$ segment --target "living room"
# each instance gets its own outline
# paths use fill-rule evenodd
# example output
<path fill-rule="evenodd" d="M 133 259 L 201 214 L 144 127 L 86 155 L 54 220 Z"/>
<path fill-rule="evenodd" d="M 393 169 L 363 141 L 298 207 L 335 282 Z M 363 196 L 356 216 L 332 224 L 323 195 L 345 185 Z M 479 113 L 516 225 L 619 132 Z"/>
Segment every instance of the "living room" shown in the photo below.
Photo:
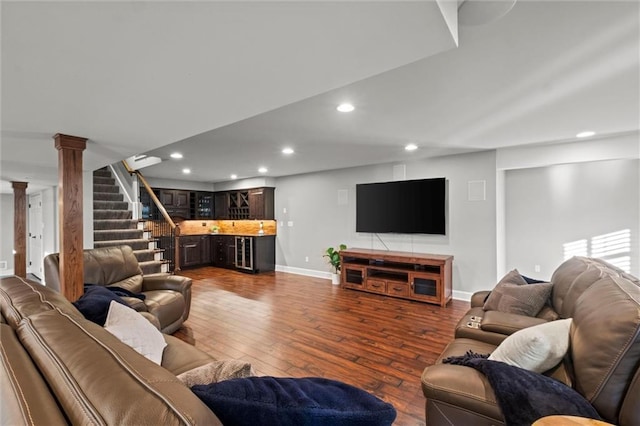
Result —
<path fill-rule="evenodd" d="M 475 291 L 492 288 L 510 269 L 517 268 L 523 275 L 548 280 L 559 264 L 572 255 L 599 256 L 636 276 L 640 275 L 640 135 L 638 129 L 638 4 L 622 1 L 613 15 L 624 29 L 624 37 L 609 36 L 624 47 L 623 53 L 633 53 L 613 67 L 610 56 L 602 55 L 593 67 L 607 76 L 584 80 L 580 69 L 593 70 L 580 61 L 554 75 L 540 72 L 539 80 L 504 82 L 512 99 L 521 94 L 508 90 L 527 84 L 533 87 L 522 100 L 475 116 L 456 114 L 455 106 L 440 116 L 428 110 L 401 110 L 406 117 L 393 126 L 397 135 L 390 144 L 367 138 L 370 121 L 347 125 L 355 142 L 342 146 L 340 140 L 318 139 L 297 149 L 295 161 L 310 168 L 286 174 L 247 175 L 232 181 L 222 165 L 211 163 L 210 169 L 224 169 L 224 178 L 200 177 L 205 166 L 195 167 L 191 177 L 181 177 L 180 169 L 195 157 L 188 154 L 179 162 L 165 162 L 142 171 L 153 186 L 214 191 L 264 185 L 275 187 L 275 208 L 277 224 L 276 271 L 317 278 L 329 287 L 329 267 L 323 257 L 325 248 L 343 243 L 349 247 L 453 255 L 453 299 L 468 302 Z M 223 138 L 233 132 L 258 134 L 272 126 L 282 128 L 270 138 L 277 139 L 287 132 L 297 133 L 296 125 L 284 126 L 282 120 L 298 123 L 285 113 L 308 108 L 305 103 L 313 93 L 329 93 L 322 102 L 328 113 L 349 120 L 324 100 L 345 93 L 335 81 L 308 88 L 304 95 L 288 93 L 284 98 L 254 105 L 240 117 L 220 119 L 212 128 L 195 125 L 190 130 L 161 128 L 163 147 L 148 142 L 158 134 L 141 136 L 134 132 L 88 143 L 86 163 L 100 168 L 135 154 L 156 154 L 165 158 L 202 130 L 207 128 L 210 144 L 224 151 Z M 43 255 L 58 251 L 59 220 L 55 159 L 56 153 L 51 136 L 59 131 L 94 138 L 91 124 L 54 128 L 40 123 L 31 130 L 24 119 L 3 123 L 1 217 L 6 225 L 14 222 L 14 199 L 8 181 L 28 181 L 28 197 L 41 197 L 43 217 Z M 357 184 L 429 178 L 444 177 L 447 182 L 446 235 L 356 233 L 355 193 Z M 430 135 L 417 138 L 420 148 L 415 156 L 403 150 L 404 143 L 416 139 L 402 128 L 430 114 L 429 123 L 452 116 L 451 127 L 462 126 L 468 118 L 468 139 L 458 145 L 451 134 L 436 143 Z M 7 226 L 0 244 L 0 275 L 13 272 L 13 228 Z M 314 169 L 304 153 L 314 154 L 313 149 L 327 151 L 337 168 Z M 562 86 L 572 93 L 594 89 L 593 100 L 587 94 L 568 101 L 562 96 L 554 100 L 546 94 Z M 91 168 L 85 168 L 84 218 L 92 216 Z M 484 131 L 512 119 L 510 133 L 490 143 Z M 244 161 L 253 165 L 254 155 L 267 157 L 256 138 L 246 144 Z M 345 158 L 365 157 L 365 151 L 379 152 L 384 160 L 345 164 Z M 595 18 L 592 10 L 570 39 L 580 39 Z M 85 249 L 93 246 L 91 221 L 84 220 Z M 473 102 L 462 95 L 459 102 L 490 107 L 498 105 L 500 99 Z M 374 107 L 370 103 L 354 101 L 354 116 Z M 31 163 L 18 158 L 27 156 L 23 149 L 44 156 Z M 600 85 L 601 79 L 628 83 L 624 87 Z M 378 65 L 381 70 L 412 61 L 405 57 L 392 64 Z M 460 48 L 472 32 L 460 27 Z M 429 57 L 412 66 L 421 70 L 428 69 Z M 579 139 L 575 133 L 596 129 L 596 134 Z M 127 120 L 110 120 L 109 127 L 124 127 Z M 584 107 L 584 118 L 576 121 L 576 107 Z M 369 78 L 370 69 L 348 79 Z M 522 145 L 505 142 L 515 136 Z M 217 154 L 206 153 L 199 157 L 213 159 Z M 271 144 L 266 151 L 280 153 Z M 157 121 L 166 122 L 159 113 Z M 402 153 L 390 155 L 392 149 Z"/>

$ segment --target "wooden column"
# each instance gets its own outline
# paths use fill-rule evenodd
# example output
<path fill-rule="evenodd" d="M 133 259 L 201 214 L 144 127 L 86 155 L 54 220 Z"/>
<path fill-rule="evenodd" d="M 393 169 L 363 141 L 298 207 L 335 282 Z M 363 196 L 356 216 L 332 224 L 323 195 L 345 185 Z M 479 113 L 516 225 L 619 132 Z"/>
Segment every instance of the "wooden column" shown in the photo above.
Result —
<path fill-rule="evenodd" d="M 26 189 L 28 184 L 25 182 L 20 182 L 12 181 L 12 186 L 14 193 L 14 274 L 22 278 L 26 278 L 26 262 L 27 256 L 26 252 L 27 248 L 26 238 L 27 218 L 27 206 Z"/>
<path fill-rule="evenodd" d="M 56 148 L 59 152 L 58 161 L 59 185 L 58 193 L 59 211 L 60 244 L 60 291 L 69 301 L 76 301 L 83 293 L 84 278 L 83 273 L 83 187 L 82 164 L 82 153 L 86 147 L 87 138 L 57 134 L 54 137 Z"/>

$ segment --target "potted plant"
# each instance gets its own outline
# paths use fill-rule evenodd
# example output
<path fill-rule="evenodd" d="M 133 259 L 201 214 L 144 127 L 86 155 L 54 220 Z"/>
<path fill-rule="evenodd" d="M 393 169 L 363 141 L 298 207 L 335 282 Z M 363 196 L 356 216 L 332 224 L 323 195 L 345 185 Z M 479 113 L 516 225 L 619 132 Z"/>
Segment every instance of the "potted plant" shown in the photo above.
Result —
<path fill-rule="evenodd" d="M 348 247 L 344 244 L 340 244 L 337 250 L 333 247 L 327 248 L 323 257 L 327 257 L 329 263 L 332 267 L 334 271 L 332 274 L 332 284 L 336 285 L 340 283 L 340 254 L 339 256 L 340 251 L 345 249 Z"/>

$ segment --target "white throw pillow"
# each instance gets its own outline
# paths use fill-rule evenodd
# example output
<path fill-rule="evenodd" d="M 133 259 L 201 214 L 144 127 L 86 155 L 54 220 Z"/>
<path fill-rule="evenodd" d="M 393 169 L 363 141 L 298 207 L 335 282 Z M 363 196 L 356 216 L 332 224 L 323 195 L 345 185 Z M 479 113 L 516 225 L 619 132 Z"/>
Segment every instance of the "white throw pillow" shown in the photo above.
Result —
<path fill-rule="evenodd" d="M 110 305 L 104 328 L 124 343 L 131 347 L 139 353 L 159 365 L 161 364 L 163 351 L 167 344 L 161 332 L 154 327 L 149 321 L 140 314 L 132 309 L 113 300 Z"/>
<path fill-rule="evenodd" d="M 568 350 L 569 346 L 569 334 L 572 320 L 570 319 L 558 320 L 519 330 L 505 339 L 488 358 L 490 360 L 499 361 L 531 371 L 542 373 L 556 366 L 562 359 Z"/>

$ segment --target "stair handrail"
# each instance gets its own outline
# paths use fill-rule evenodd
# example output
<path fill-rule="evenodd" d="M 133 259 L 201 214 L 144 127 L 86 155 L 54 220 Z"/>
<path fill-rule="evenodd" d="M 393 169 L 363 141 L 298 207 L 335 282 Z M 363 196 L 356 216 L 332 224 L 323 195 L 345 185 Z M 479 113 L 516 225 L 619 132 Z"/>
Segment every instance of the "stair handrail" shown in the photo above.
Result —
<path fill-rule="evenodd" d="M 153 202 L 154 203 L 165 220 L 170 226 L 175 238 L 174 245 L 175 249 L 174 258 L 174 271 L 180 271 L 179 241 L 180 233 L 180 227 L 173 221 L 160 201 L 140 171 L 131 168 L 126 160 L 122 160 L 122 163 L 128 173 L 131 175 L 135 174 L 144 187 Z"/>

